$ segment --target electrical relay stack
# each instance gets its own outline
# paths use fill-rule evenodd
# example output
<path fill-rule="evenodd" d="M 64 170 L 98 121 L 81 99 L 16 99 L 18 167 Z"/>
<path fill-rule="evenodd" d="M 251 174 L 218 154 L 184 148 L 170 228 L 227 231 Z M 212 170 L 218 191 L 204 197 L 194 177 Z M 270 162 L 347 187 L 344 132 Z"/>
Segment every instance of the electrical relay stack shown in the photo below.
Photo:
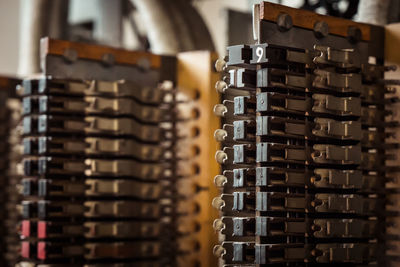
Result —
<path fill-rule="evenodd" d="M 190 73 L 182 79 L 177 78 L 177 64 L 181 71 L 189 71 L 184 59 L 190 59 L 191 55 L 181 55 L 181 62 L 176 57 L 160 56 L 142 52 L 133 52 L 101 46 L 47 39 L 42 40 L 42 61 L 43 77 L 25 79 L 19 89 L 23 105 L 23 188 L 21 240 L 21 266 L 174 266 L 184 263 L 188 266 L 208 266 L 213 259 L 209 239 L 213 239 L 208 202 L 211 194 L 208 177 L 205 172 L 213 162 L 200 163 L 199 159 L 209 155 L 209 141 L 204 139 L 209 133 L 198 123 L 212 117 L 201 112 L 209 109 L 209 85 L 216 81 L 216 77 L 202 85 L 188 83 L 185 79 L 194 75 Z M 209 53 L 200 56 L 208 65 L 211 74 L 211 57 Z M 199 137 L 203 141 L 204 149 L 199 148 Z"/>
<path fill-rule="evenodd" d="M 225 100 L 214 108 L 215 114 L 223 118 L 223 127 L 215 132 L 215 137 L 223 146 L 215 155 L 216 161 L 221 164 L 222 174 L 215 176 L 215 183 L 221 190 L 221 195 L 213 200 L 213 206 L 221 212 L 221 218 L 214 221 L 214 227 L 220 234 L 222 243 L 214 247 L 214 252 L 225 266 L 299 266 L 303 264 L 329 264 L 352 265 L 384 264 L 386 216 L 390 214 L 385 210 L 387 201 L 386 194 L 391 195 L 394 190 L 385 188 L 389 176 L 397 173 L 399 169 L 393 162 L 398 144 L 393 142 L 392 132 L 399 124 L 390 120 L 388 107 L 399 100 L 388 87 L 396 81 L 384 80 L 384 72 L 394 69 L 383 65 L 383 28 L 315 14 L 268 3 L 262 3 L 254 8 L 254 34 L 258 44 L 229 46 L 226 61 L 219 60 L 215 66 L 226 76 L 215 85 Z"/>
<path fill-rule="evenodd" d="M 162 224 L 156 221 L 162 214 L 162 207 L 159 202 L 162 194 L 162 179 L 167 176 L 170 166 L 165 162 L 160 162 L 163 154 L 156 151 L 162 149 L 161 139 L 164 132 L 150 123 L 160 123 L 162 113 L 162 93 L 157 94 L 153 91 L 140 88 L 134 90 L 135 86 L 127 83 L 95 81 L 88 83 L 44 79 L 40 80 L 25 80 L 23 85 L 24 167 L 23 191 L 26 198 L 22 204 L 23 210 L 22 235 L 29 239 L 22 242 L 22 257 L 30 258 L 33 252 L 38 260 L 54 262 L 93 260 L 125 261 L 135 259 L 158 258 L 161 254 L 161 242 Z M 35 235 L 37 240 L 30 242 L 29 238 Z"/>

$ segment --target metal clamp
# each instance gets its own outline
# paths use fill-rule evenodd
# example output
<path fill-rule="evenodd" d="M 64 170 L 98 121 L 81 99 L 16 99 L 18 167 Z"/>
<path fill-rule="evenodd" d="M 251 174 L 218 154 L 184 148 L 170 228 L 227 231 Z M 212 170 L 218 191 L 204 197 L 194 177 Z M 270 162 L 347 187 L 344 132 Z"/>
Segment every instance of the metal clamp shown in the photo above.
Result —
<path fill-rule="evenodd" d="M 333 72 L 326 71 L 321 69 L 318 69 L 313 72 L 315 76 L 312 83 L 313 87 L 330 90 L 333 90 L 337 92 L 346 93 L 354 93 L 361 94 L 361 75 L 352 73 L 353 74 L 341 74 Z"/>
<path fill-rule="evenodd" d="M 324 145 L 313 145 L 314 152 L 312 154 L 312 158 L 315 163 L 326 164 L 361 164 L 361 146 L 346 146 Z"/>
<path fill-rule="evenodd" d="M 357 121 L 336 121 L 331 119 L 317 118 L 314 121 L 316 125 L 312 131 L 314 135 L 322 137 L 332 137 L 343 140 L 361 140 L 362 132 L 361 127 L 361 123 Z"/>
<path fill-rule="evenodd" d="M 336 66 L 342 68 L 360 68 L 361 64 L 360 59 L 354 50 L 355 49 L 335 49 L 331 47 L 318 45 L 314 45 L 314 50 L 320 53 L 315 58 L 314 56 L 313 62 L 317 64 L 330 65 Z"/>
<path fill-rule="evenodd" d="M 346 116 L 361 116 L 361 102 L 360 98 L 350 97 L 337 97 L 329 95 L 315 94 L 312 96 L 313 100 L 313 104 L 312 111 L 318 113 L 326 113 L 335 115 Z"/>

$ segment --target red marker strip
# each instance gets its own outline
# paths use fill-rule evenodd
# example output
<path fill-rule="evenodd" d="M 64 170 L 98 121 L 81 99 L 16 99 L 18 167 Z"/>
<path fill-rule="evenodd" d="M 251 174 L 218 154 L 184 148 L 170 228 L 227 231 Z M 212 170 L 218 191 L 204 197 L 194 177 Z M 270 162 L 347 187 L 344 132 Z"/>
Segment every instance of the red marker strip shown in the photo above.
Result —
<path fill-rule="evenodd" d="M 22 238 L 26 238 L 31 236 L 31 224 L 29 220 L 23 220 L 22 223 Z"/>
<path fill-rule="evenodd" d="M 24 241 L 22 242 L 21 243 L 21 257 L 26 258 L 30 258 L 30 243 L 28 241 Z"/>
<path fill-rule="evenodd" d="M 47 238 L 47 226 L 46 222 L 41 221 L 39 223 L 38 221 L 37 230 L 38 235 L 37 233 L 38 238 L 44 239 L 42 238 Z"/>
<path fill-rule="evenodd" d="M 37 251 L 37 255 L 38 259 L 45 260 L 46 258 L 46 243 L 44 242 L 38 242 Z"/>

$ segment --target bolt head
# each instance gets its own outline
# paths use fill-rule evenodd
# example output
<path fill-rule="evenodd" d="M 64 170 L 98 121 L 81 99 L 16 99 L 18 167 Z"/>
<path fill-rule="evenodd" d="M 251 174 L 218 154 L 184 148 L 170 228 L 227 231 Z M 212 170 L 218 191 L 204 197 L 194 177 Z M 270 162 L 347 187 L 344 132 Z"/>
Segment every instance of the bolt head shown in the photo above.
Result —
<path fill-rule="evenodd" d="M 360 41 L 362 38 L 362 34 L 361 30 L 357 27 L 353 26 L 349 26 L 351 27 L 348 27 L 347 36 L 348 40 L 352 43 L 356 43 Z"/>
<path fill-rule="evenodd" d="M 314 32 L 317 38 L 323 38 L 327 36 L 328 36 L 329 32 L 329 27 L 327 23 L 322 21 L 317 21 L 314 25 Z"/>
<path fill-rule="evenodd" d="M 291 29 L 293 25 L 293 22 L 291 16 L 285 13 L 280 13 L 277 19 L 278 30 L 279 29 L 281 31 L 287 31 Z"/>

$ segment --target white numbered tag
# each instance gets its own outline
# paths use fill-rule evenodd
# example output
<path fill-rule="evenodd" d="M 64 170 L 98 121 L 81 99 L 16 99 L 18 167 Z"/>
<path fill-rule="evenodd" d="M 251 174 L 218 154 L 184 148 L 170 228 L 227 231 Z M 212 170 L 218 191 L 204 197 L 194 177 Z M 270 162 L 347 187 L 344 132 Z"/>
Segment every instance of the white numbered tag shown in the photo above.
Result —
<path fill-rule="evenodd" d="M 258 47 L 256 48 L 256 52 L 257 58 L 258 56 L 257 63 L 258 63 L 260 62 L 263 56 L 264 49 L 262 47 Z"/>

